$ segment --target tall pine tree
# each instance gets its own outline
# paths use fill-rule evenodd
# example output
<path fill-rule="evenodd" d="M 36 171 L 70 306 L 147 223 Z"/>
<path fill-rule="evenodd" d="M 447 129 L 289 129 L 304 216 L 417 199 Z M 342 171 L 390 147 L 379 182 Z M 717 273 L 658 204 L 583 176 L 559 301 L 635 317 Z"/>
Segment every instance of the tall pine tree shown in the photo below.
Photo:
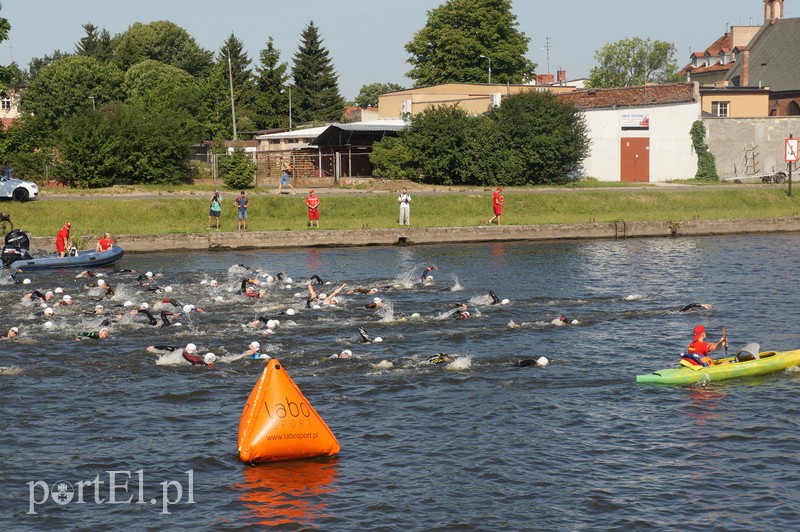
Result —
<path fill-rule="evenodd" d="M 267 47 L 260 52 L 260 66 L 256 66 L 256 86 L 258 91 L 254 116 L 257 128 L 261 129 L 274 128 L 288 125 L 288 95 L 285 86 L 289 77 L 287 73 L 288 65 L 280 62 L 280 51 L 275 48 L 273 39 L 270 35 L 267 43 Z"/>
<path fill-rule="evenodd" d="M 99 28 L 90 22 L 83 25 L 82 26 L 86 34 L 75 46 L 75 51 L 76 55 L 84 55 L 92 57 L 102 62 L 110 62 L 113 52 L 110 33 L 105 28 L 98 32 Z"/>
<path fill-rule="evenodd" d="M 301 37 L 301 45 L 294 57 L 294 65 L 293 70 L 294 86 L 292 90 L 293 121 L 298 122 L 327 121 L 336 121 L 341 120 L 344 110 L 345 102 L 339 91 L 338 84 L 338 79 L 330 60 L 328 50 L 323 47 L 317 28 L 312 21 L 303 31 Z"/>

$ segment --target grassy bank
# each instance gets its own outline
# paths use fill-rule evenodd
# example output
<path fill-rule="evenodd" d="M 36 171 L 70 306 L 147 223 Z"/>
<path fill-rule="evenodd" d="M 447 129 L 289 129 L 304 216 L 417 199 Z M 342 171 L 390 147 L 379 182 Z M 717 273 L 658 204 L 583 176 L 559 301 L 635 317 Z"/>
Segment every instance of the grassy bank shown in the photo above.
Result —
<path fill-rule="evenodd" d="M 728 189 L 646 190 L 576 190 L 551 192 L 506 190 L 505 225 L 516 225 L 626 221 L 679 221 L 711 219 L 781 218 L 800 214 L 800 198 L 787 196 L 785 190 L 775 187 L 741 189 L 732 187 Z M 209 198 L 203 195 L 168 195 L 156 199 L 123 197 L 109 198 L 89 196 L 77 199 L 39 200 L 26 203 L 0 202 L 0 211 L 11 214 L 15 227 L 24 229 L 34 236 L 53 236 L 66 220 L 73 222 L 73 236 L 97 235 L 107 230 L 115 234 L 140 234 L 197 233 L 206 231 Z M 398 208 L 394 194 L 326 194 L 321 194 L 321 229 L 397 228 Z M 490 193 L 414 194 L 411 209 L 412 226 L 419 227 L 475 226 L 491 217 Z M 254 231 L 305 230 L 307 218 L 303 195 L 284 196 L 252 192 L 248 229 Z M 223 202 L 222 231 L 236 231 L 235 193 L 226 193 Z"/>

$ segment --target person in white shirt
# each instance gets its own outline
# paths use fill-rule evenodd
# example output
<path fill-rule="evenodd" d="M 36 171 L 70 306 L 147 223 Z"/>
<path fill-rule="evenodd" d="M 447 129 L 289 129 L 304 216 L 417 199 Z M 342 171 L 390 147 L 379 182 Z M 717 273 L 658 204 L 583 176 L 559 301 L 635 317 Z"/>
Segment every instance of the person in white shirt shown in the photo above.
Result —
<path fill-rule="evenodd" d="M 406 188 L 402 188 L 399 195 L 398 199 L 400 207 L 399 225 L 410 225 L 410 207 L 411 195 L 408 193 Z"/>

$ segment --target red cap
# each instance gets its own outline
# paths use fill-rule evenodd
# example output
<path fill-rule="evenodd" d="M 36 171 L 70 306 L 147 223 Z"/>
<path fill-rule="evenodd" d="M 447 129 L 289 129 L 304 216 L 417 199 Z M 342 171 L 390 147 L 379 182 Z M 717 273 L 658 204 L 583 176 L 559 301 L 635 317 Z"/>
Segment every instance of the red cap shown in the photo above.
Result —
<path fill-rule="evenodd" d="M 67 227 L 71 227 L 71 223 L 70 222 L 66 222 L 65 225 Z"/>
<path fill-rule="evenodd" d="M 503 188 L 501 187 L 497 187 L 498 192 L 499 191 L 503 191 Z"/>
<path fill-rule="evenodd" d="M 702 325 L 698 325 L 694 327 L 693 332 L 694 336 L 694 340 L 697 340 L 704 332 L 705 334 L 705 327 Z"/>
<path fill-rule="evenodd" d="M 310 189 L 309 192 L 309 194 L 313 194 L 314 193 L 314 189 Z"/>

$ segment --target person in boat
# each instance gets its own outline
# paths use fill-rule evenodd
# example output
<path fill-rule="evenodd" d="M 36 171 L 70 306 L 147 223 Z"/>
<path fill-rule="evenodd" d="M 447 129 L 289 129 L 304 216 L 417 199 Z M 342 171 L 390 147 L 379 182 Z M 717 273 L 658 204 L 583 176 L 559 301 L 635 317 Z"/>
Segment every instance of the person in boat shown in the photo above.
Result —
<path fill-rule="evenodd" d="M 709 310 L 714 307 L 710 304 L 690 303 L 679 310 L 680 313 L 685 313 L 697 309 L 705 309 Z"/>
<path fill-rule="evenodd" d="M 183 350 L 182 353 L 183 358 L 192 365 L 201 365 L 207 367 L 214 367 L 214 362 L 216 357 L 209 357 L 208 354 L 202 358 L 197 355 L 197 348 L 195 344 L 189 342 Z"/>
<path fill-rule="evenodd" d="M 1 335 L 0 334 L 0 339 L 11 339 L 17 337 L 19 333 L 19 329 L 16 327 L 10 327 L 7 332 Z"/>
<path fill-rule="evenodd" d="M 725 334 L 715 343 L 705 342 L 707 336 L 705 327 L 702 325 L 696 325 L 693 330 L 693 340 L 689 345 L 686 353 L 682 355 L 682 364 L 684 360 L 693 365 L 701 365 L 705 367 L 713 365 L 715 363 L 707 354 L 728 346 L 728 338 Z"/>
<path fill-rule="evenodd" d="M 543 356 L 533 359 L 527 359 L 515 362 L 513 365 L 515 367 L 546 367 L 549 363 L 549 359 Z"/>
<path fill-rule="evenodd" d="M 67 251 L 71 246 L 70 237 L 70 233 L 71 223 L 67 221 L 58 232 L 56 238 L 56 251 L 59 257 L 66 257 Z"/>
<path fill-rule="evenodd" d="M 102 327 L 99 331 L 93 332 L 82 332 L 77 334 L 75 340 L 97 339 L 107 339 L 110 335 L 110 330 L 106 327 Z"/>
<path fill-rule="evenodd" d="M 268 360 L 271 358 L 268 354 L 260 352 L 260 344 L 258 341 L 254 341 L 247 345 L 247 349 L 245 352 L 245 357 L 250 359 L 259 360 Z"/>
<path fill-rule="evenodd" d="M 110 232 L 105 232 L 103 236 L 98 240 L 95 251 L 98 252 L 103 252 L 107 251 L 112 248 L 115 243 L 111 236 Z"/>

